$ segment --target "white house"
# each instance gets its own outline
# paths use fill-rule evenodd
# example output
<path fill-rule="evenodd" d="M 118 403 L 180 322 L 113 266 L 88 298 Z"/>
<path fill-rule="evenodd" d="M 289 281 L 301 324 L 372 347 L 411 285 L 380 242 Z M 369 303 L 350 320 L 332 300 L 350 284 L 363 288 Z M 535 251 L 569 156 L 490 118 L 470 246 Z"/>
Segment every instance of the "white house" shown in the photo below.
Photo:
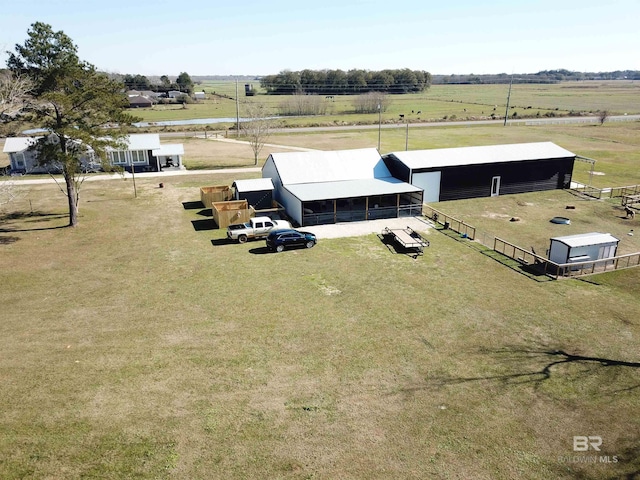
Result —
<path fill-rule="evenodd" d="M 130 172 L 133 167 L 136 172 L 145 171 L 159 171 L 165 166 L 182 167 L 183 144 L 161 144 L 159 134 L 133 134 L 126 137 L 124 141 L 126 148 L 122 150 L 107 149 L 108 160 L 112 165 L 121 167 Z M 34 137 L 11 137 L 6 139 L 3 151 L 9 155 L 11 173 L 45 173 L 58 170 L 55 165 L 39 166 L 37 160 L 37 153 L 33 148 L 38 138 Z M 90 169 L 99 167 L 92 151 L 88 151 L 86 155 L 81 159 L 83 164 Z"/>
<path fill-rule="evenodd" d="M 310 225 L 418 215 L 422 208 L 422 189 L 392 177 L 376 148 L 334 151 L 289 152 L 270 154 L 262 170 L 262 177 L 271 179 L 274 186 L 274 198 L 284 206 L 289 216 L 301 226 Z"/>

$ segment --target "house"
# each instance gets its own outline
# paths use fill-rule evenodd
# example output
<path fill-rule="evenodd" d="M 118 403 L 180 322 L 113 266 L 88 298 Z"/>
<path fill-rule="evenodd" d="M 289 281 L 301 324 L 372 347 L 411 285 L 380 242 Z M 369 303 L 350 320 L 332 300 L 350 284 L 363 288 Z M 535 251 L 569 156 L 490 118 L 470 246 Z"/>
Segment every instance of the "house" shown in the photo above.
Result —
<path fill-rule="evenodd" d="M 607 233 L 590 232 L 590 233 L 550 238 L 549 260 L 556 263 L 561 264 L 582 262 L 605 259 L 615 257 L 619 239 Z"/>
<path fill-rule="evenodd" d="M 3 152 L 8 154 L 9 158 L 9 172 L 12 174 L 21 174 L 32 173 L 36 174 L 45 173 L 59 173 L 62 168 L 58 165 L 39 165 L 37 161 L 37 153 L 33 148 L 38 140 L 44 137 L 10 137 L 5 140 Z M 92 170 L 98 168 L 92 151 L 87 151 L 81 158 L 82 165 L 88 170 Z"/>
<path fill-rule="evenodd" d="M 576 154 L 550 142 L 530 143 L 393 152 L 383 156 L 384 160 L 390 171 L 394 176 L 424 190 L 424 202 L 433 202 L 469 198 L 485 197 L 544 190 L 569 188 Z"/>
<path fill-rule="evenodd" d="M 145 96 L 141 95 L 134 96 L 129 96 L 128 99 L 130 108 L 149 108 L 153 106 L 154 102 L 149 98 Z"/>
<path fill-rule="evenodd" d="M 248 204 L 257 210 L 273 208 L 273 196 L 274 186 L 271 178 L 260 178 L 256 179 L 237 180 L 232 183 L 234 190 L 234 200 L 247 200 Z"/>
<path fill-rule="evenodd" d="M 134 168 L 135 172 L 148 171 L 160 171 L 163 166 L 169 166 L 182 167 L 183 144 L 161 144 L 159 134 L 133 134 L 126 137 L 124 141 L 126 148 L 122 150 L 107 148 L 108 159 L 111 165 L 118 166 L 128 171 Z M 37 151 L 33 148 L 39 137 L 11 137 L 6 139 L 3 152 L 9 154 L 11 173 L 44 173 L 61 171 L 54 165 L 40 166 L 37 161 Z M 81 159 L 82 164 L 89 170 L 100 169 L 100 164 L 96 159 L 93 151 L 88 151 Z"/>
<path fill-rule="evenodd" d="M 179 91 L 174 90 L 170 90 L 167 92 L 167 96 L 174 99 L 179 97 L 184 94 L 183 93 Z"/>
<path fill-rule="evenodd" d="M 275 200 L 285 207 L 288 215 L 301 226 L 419 215 L 422 209 L 422 189 L 393 177 L 375 148 L 349 150 L 271 153 L 262 168 L 262 177 L 271 179 L 273 183 Z"/>

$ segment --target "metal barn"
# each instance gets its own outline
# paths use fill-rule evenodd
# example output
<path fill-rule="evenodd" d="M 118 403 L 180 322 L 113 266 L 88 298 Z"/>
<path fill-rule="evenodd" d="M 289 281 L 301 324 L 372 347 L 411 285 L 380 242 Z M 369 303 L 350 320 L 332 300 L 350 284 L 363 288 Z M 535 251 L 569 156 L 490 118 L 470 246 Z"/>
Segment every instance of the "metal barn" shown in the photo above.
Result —
<path fill-rule="evenodd" d="M 337 151 L 318 151 L 273 153 L 268 157 L 262 170 L 262 176 L 273 180 L 275 200 L 285 207 L 288 215 L 301 226 L 420 215 L 422 211 L 422 189 L 392 177 L 376 148 Z"/>
<path fill-rule="evenodd" d="M 575 263 L 610 258 L 615 257 L 619 240 L 608 233 L 603 233 L 594 232 L 590 233 L 581 234 L 550 238 L 549 260 L 558 264 Z"/>
<path fill-rule="evenodd" d="M 394 176 L 424 190 L 424 203 L 459 199 L 485 197 L 545 190 L 568 188 L 570 184 L 575 154 L 550 142 L 531 143 L 394 152 L 384 155 L 384 160 L 390 171 Z"/>

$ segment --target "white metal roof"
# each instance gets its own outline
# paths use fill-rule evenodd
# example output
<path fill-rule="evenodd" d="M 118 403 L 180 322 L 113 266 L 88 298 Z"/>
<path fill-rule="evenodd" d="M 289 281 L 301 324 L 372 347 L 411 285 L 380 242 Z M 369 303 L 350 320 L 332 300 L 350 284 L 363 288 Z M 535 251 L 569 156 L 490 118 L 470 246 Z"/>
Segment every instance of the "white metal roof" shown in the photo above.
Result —
<path fill-rule="evenodd" d="M 556 241 L 564 244 L 572 248 L 595 245 L 613 243 L 618 243 L 619 239 L 608 233 L 591 232 L 591 233 L 578 234 L 574 235 L 551 238 L 551 241 Z"/>
<path fill-rule="evenodd" d="M 9 137 L 5 139 L 3 151 L 5 153 L 11 153 L 22 152 L 35 143 L 36 139 L 32 137 Z"/>
<path fill-rule="evenodd" d="M 301 201 L 308 201 L 360 197 L 415 192 L 423 190 L 393 177 L 386 178 L 375 178 L 337 181 L 331 182 L 309 183 L 286 185 L 285 188 Z"/>
<path fill-rule="evenodd" d="M 551 142 L 538 142 L 534 143 L 509 144 L 500 145 L 434 149 L 394 152 L 390 153 L 412 169 L 469 165 L 547 159 L 575 157 L 575 154 Z"/>
<path fill-rule="evenodd" d="M 249 192 L 258 191 L 273 190 L 274 186 L 271 178 L 257 178 L 255 179 L 250 179 L 238 180 L 234 181 L 233 185 L 238 192 Z"/>
<path fill-rule="evenodd" d="M 392 177 L 376 148 L 368 148 L 366 149 L 359 149 L 335 151 L 315 151 L 274 153 L 270 155 L 275 165 L 281 181 L 283 185 L 313 183 L 334 182 L 363 179 Z"/>
<path fill-rule="evenodd" d="M 142 150 L 150 150 L 157 149 L 161 147 L 159 136 L 158 134 L 133 134 L 126 137 L 125 141 L 131 151 Z"/>
<path fill-rule="evenodd" d="M 180 155 L 184 155 L 184 148 L 183 144 L 163 144 L 158 148 L 153 148 L 152 152 L 154 156 L 167 156 Z"/>

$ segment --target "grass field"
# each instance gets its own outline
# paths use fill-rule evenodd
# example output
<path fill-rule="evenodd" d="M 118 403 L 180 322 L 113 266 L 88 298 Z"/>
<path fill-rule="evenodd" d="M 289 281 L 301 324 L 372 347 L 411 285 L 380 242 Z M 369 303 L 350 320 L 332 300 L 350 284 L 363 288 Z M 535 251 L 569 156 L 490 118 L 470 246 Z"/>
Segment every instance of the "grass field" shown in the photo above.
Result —
<path fill-rule="evenodd" d="M 611 114 L 640 113 L 640 83 L 631 81 L 586 81 L 544 85 L 534 84 L 517 84 L 512 87 L 509 116 L 530 117 L 550 115 L 593 114 L 600 110 L 608 110 Z M 390 106 L 381 116 L 384 123 L 397 121 L 401 113 L 412 123 L 427 121 L 476 119 L 489 118 L 493 114 L 504 119 L 509 85 L 434 85 L 425 93 L 389 96 Z M 199 103 L 190 104 L 185 107 L 179 106 L 158 105 L 151 109 L 139 109 L 134 112 L 146 121 L 179 120 L 194 118 L 236 118 L 235 82 L 205 82 L 195 87 L 208 93 L 208 99 Z M 353 114 L 353 96 L 336 96 L 331 100 L 326 100 L 326 115 L 301 118 L 284 118 L 283 125 L 324 125 L 345 122 L 353 124 L 370 124 L 378 122 L 378 114 Z M 279 114 L 279 106 L 287 97 L 259 94 L 253 97 L 244 97 L 244 85 L 240 85 L 240 117 L 243 110 L 242 104 L 247 101 L 264 103 L 275 115 Z M 232 124 L 223 124 L 218 127 L 227 128 Z M 255 88 L 259 82 L 253 82 Z"/>
<path fill-rule="evenodd" d="M 129 180 L 86 182 L 81 190 L 80 227 L 68 230 L 64 197 L 55 185 L 22 186 L 23 195 L 0 215 L 1 282 L 0 363 L 0 478 L 196 478 L 368 479 L 372 478 L 589 479 L 636 478 L 640 473 L 640 360 L 637 340 L 640 333 L 640 268 L 573 280 L 538 282 L 503 265 L 487 253 L 432 229 L 426 235 L 432 245 L 416 260 L 389 252 L 376 235 L 320 241 L 313 249 L 266 255 L 263 241 L 229 245 L 197 204 L 200 186 L 226 184 L 260 174 L 221 172 L 137 180 L 138 199 Z M 639 220 L 623 220 L 614 201 L 585 201 L 566 192 L 558 191 L 436 204 L 439 208 L 495 235 L 544 252 L 550 235 L 604 230 L 622 237 L 621 249 L 638 250 L 640 237 L 625 235 Z M 640 183 L 637 123 L 584 126 L 411 128 L 411 149 L 551 140 L 578 154 L 597 159 L 595 180 L 603 187 Z M 164 141 L 185 143 L 185 164 L 194 169 L 252 166 L 252 150 L 245 144 L 175 137 Z M 274 134 L 270 144 L 325 149 L 376 147 L 378 131 L 374 130 Z M 382 131 L 382 152 L 405 149 L 405 128 Z M 601 451 L 573 452 L 573 436 L 601 436 Z M 569 227 L 548 224 L 554 215 L 572 216 Z M 577 164 L 576 178 L 588 178 L 586 164 Z M 285 147 L 265 147 L 263 157 Z"/>

